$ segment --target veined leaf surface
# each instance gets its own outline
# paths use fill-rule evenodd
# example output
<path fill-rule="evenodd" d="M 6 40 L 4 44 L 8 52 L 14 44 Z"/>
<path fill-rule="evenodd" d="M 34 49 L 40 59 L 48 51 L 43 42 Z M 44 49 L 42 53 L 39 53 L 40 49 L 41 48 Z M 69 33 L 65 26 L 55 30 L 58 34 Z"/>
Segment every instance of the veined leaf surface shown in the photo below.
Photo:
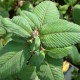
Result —
<path fill-rule="evenodd" d="M 37 69 L 37 74 L 40 79 L 41 80 L 64 80 L 64 76 L 61 69 L 62 69 L 62 60 L 58 59 L 55 59 L 47 58 L 47 62 L 45 62 L 38 68 Z"/>
<path fill-rule="evenodd" d="M 30 52 L 30 48 L 24 44 L 20 43 L 22 44 L 20 44 L 12 41 L 10 42 L 4 46 L 5 47 L 1 49 L 0 54 L 0 79 L 3 78 L 4 78 L 11 75 L 16 73 L 20 71 L 22 68 L 26 60 L 26 64 L 27 62 L 27 61 L 31 55 Z"/>
<path fill-rule="evenodd" d="M 20 15 L 24 17 L 28 22 L 33 29 L 35 28 L 36 29 L 40 27 L 40 23 L 37 16 L 34 14 L 30 12 L 26 11 L 24 11 L 24 10 L 20 12 Z"/>
<path fill-rule="evenodd" d="M 15 16 L 14 18 L 13 16 L 12 22 L 18 25 L 28 32 L 29 33 L 31 34 L 32 32 L 32 30 L 28 22 L 24 17 L 20 16 Z"/>
<path fill-rule="evenodd" d="M 59 13 L 57 8 L 55 4 L 56 3 L 54 3 L 50 1 L 46 1 L 42 2 L 34 8 L 33 13 L 37 15 L 39 20 L 41 24 L 42 25 L 46 23 L 50 23 L 48 22 L 53 21 L 56 19 L 59 19 Z"/>
<path fill-rule="evenodd" d="M 45 46 L 43 47 L 49 48 L 60 47 L 64 47 L 72 45 L 77 43 L 80 42 L 80 26 L 64 20 L 57 20 L 51 23 L 45 24 L 42 28 L 40 34 L 40 38 L 42 42 L 42 44 Z"/>
<path fill-rule="evenodd" d="M 57 58 L 55 59 L 59 58 L 62 58 L 68 55 L 70 52 L 72 48 L 73 47 L 66 47 L 62 48 L 56 48 L 48 50 L 45 50 L 50 57 L 53 58 Z"/>
<path fill-rule="evenodd" d="M 8 32 L 16 34 L 22 37 L 23 37 L 27 38 L 31 36 L 25 29 L 14 23 L 9 19 L 7 18 L 3 18 L 2 21 L 2 25 L 3 23 L 4 27 Z"/>

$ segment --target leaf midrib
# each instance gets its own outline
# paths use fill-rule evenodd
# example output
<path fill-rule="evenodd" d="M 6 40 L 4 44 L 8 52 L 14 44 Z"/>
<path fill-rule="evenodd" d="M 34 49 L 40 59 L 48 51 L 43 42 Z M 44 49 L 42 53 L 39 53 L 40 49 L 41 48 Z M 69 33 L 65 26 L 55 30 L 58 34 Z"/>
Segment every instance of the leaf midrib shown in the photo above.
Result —
<path fill-rule="evenodd" d="M 11 57 L 7 60 L 7 61 L 2 64 L 2 66 L 0 66 L 1 69 L 6 63 L 19 54 L 19 52 L 22 52 L 20 51 L 16 53 L 13 53 L 15 54 Z"/>
<path fill-rule="evenodd" d="M 41 33 L 40 37 L 48 35 L 56 34 L 60 34 L 71 33 L 80 33 L 80 32 L 70 32 L 66 31 L 68 32 L 54 32 L 42 34 Z"/>
<path fill-rule="evenodd" d="M 49 3 L 46 8 L 45 13 L 43 19 L 41 23 L 41 27 L 44 23 L 44 21 L 46 17 L 47 12 L 50 6 L 49 7 Z"/>

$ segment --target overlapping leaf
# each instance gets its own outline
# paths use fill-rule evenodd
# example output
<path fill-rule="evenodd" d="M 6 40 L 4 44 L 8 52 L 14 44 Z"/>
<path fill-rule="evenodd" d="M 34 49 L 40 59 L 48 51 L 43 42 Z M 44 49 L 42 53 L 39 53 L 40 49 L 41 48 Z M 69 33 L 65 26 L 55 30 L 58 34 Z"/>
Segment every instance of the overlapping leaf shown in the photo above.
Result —
<path fill-rule="evenodd" d="M 28 22 L 24 17 L 20 16 L 15 16 L 12 20 L 12 22 L 18 25 L 24 29 L 25 30 L 27 30 L 25 31 L 31 34 L 32 32 L 32 30 Z"/>
<path fill-rule="evenodd" d="M 73 9 L 72 13 L 74 22 L 80 25 L 80 14 L 79 16 L 80 12 L 80 5 L 75 5 L 73 8 Z"/>
<path fill-rule="evenodd" d="M 43 2 L 42 2 L 34 8 L 33 12 L 37 15 L 39 20 L 41 24 L 42 25 L 51 21 L 54 21 L 55 19 L 59 19 L 59 13 L 55 4 L 56 3 L 54 3 L 50 1 L 45 1 Z"/>
<path fill-rule="evenodd" d="M 22 80 L 36 80 L 36 76 L 37 78 L 37 80 L 39 80 L 39 78 L 37 76 L 36 72 L 36 68 L 33 66 L 25 65 L 27 66 L 23 66 L 25 67 L 20 71 L 21 72 L 16 75 Z"/>
<path fill-rule="evenodd" d="M 14 42 L 22 43 L 26 43 L 26 42 L 25 38 L 20 37 L 16 35 L 12 35 L 11 37 Z"/>
<path fill-rule="evenodd" d="M 6 35 L 6 31 L 3 27 L 2 22 L 1 24 L 2 16 L 0 16 L 0 37 L 4 35 L 5 33 Z"/>
<path fill-rule="evenodd" d="M 4 27 L 8 32 L 17 34 L 18 35 L 22 37 L 23 37 L 27 38 L 31 36 L 24 28 L 14 23 L 9 19 L 7 18 L 3 18 L 2 21 L 2 25 L 3 23 Z"/>
<path fill-rule="evenodd" d="M 38 66 L 44 61 L 45 57 L 45 53 L 43 51 L 39 51 L 37 52 L 36 50 L 36 52 L 32 57 L 30 60 L 29 64 L 31 65 Z"/>
<path fill-rule="evenodd" d="M 25 62 L 25 60 L 27 64 L 27 61 L 31 55 L 30 52 L 30 48 L 25 45 L 26 44 L 20 44 L 12 41 L 8 43 L 0 52 L 0 79 L 3 78 L 4 78 L 11 75 L 16 73 L 20 71 L 22 69 L 23 65 Z"/>
<path fill-rule="evenodd" d="M 0 36 L 4 36 L 2 35 L 6 34 L 6 30 L 1 27 L 0 28 Z"/>
<path fill-rule="evenodd" d="M 9 15 L 7 11 L 6 12 L 5 8 L 0 7 L 0 15 L 3 17 L 9 17 Z"/>
<path fill-rule="evenodd" d="M 80 26 L 77 25 L 66 21 L 64 20 L 57 20 L 51 23 L 45 24 L 42 28 L 40 34 L 41 34 L 40 37 L 43 45 L 47 48 L 62 47 L 69 46 L 73 44 L 75 44 L 79 42 L 80 42 Z"/>
<path fill-rule="evenodd" d="M 35 29 L 40 27 L 40 23 L 36 15 L 30 12 L 26 11 L 21 11 L 20 14 L 21 16 L 25 17 L 25 18 L 33 29 L 35 28 Z"/>
<path fill-rule="evenodd" d="M 65 3 L 71 5 L 75 4 L 77 1 L 78 0 L 64 0 Z"/>
<path fill-rule="evenodd" d="M 55 58 L 62 58 L 68 55 L 70 52 L 72 48 L 73 47 L 66 47 L 64 48 L 56 48 L 48 50 L 45 50 L 50 57 Z"/>
<path fill-rule="evenodd" d="M 79 64 L 80 62 L 80 55 L 76 47 L 74 46 L 72 46 L 70 53 L 69 51 L 69 56 L 73 63 L 75 64 Z"/>
<path fill-rule="evenodd" d="M 61 70 L 62 64 L 62 60 L 58 59 L 54 59 L 48 58 L 47 59 L 48 62 L 44 62 L 38 69 L 37 67 L 37 74 L 40 79 L 41 80 L 64 80 L 64 77 Z"/>
<path fill-rule="evenodd" d="M 0 51 L 3 47 L 2 40 L 0 38 Z"/>

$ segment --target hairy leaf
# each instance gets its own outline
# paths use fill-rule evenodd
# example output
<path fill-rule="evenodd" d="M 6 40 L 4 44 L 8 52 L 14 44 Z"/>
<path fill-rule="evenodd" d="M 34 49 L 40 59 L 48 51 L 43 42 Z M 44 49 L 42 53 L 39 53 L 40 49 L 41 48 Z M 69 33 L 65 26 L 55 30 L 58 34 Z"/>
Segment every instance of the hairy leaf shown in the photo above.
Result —
<path fill-rule="evenodd" d="M 9 19 L 7 18 L 3 18 L 2 21 L 3 24 L 5 29 L 9 32 L 12 33 L 14 33 L 22 37 L 28 38 L 29 36 L 30 38 L 30 35 L 25 29 L 18 25 L 14 23 Z"/>
<path fill-rule="evenodd" d="M 52 71 L 54 78 L 54 80 L 64 80 L 64 75 L 62 71 L 63 61 L 62 57 L 61 59 L 50 58 L 49 56 L 46 56 L 46 59 Z"/>
<path fill-rule="evenodd" d="M 27 61 L 31 55 L 30 53 L 30 49 L 29 46 L 24 45 L 26 44 L 20 44 L 12 41 L 10 42 L 5 46 L 4 47 L 0 52 L 0 78 L 4 78 L 11 75 L 16 73 L 20 71 L 22 68 L 24 63 L 27 63 Z"/>
<path fill-rule="evenodd" d="M 36 28 L 36 29 L 40 27 L 40 23 L 36 15 L 30 12 L 26 11 L 25 12 L 24 10 L 20 12 L 20 15 L 24 17 L 25 17 L 25 18 L 31 26 L 31 27 Z"/>
<path fill-rule="evenodd" d="M 42 25 L 51 21 L 54 21 L 55 19 L 59 19 L 59 13 L 57 8 L 55 4 L 56 3 L 54 3 L 50 1 L 46 1 L 42 2 L 34 8 L 33 12 L 37 15 L 39 20 L 41 24 Z"/>
<path fill-rule="evenodd" d="M 68 55 L 72 48 L 73 47 L 67 47 L 63 48 L 56 48 L 48 50 L 45 50 L 50 57 L 55 58 L 62 58 Z"/>
<path fill-rule="evenodd" d="M 43 45 L 47 48 L 62 47 L 69 46 L 73 44 L 75 44 L 79 42 L 80 42 L 80 26 L 77 25 L 70 22 L 68 22 L 64 20 L 57 20 L 51 23 L 45 24 L 42 28 L 40 34 L 41 34 L 40 37 Z"/>
<path fill-rule="evenodd" d="M 61 68 L 62 66 L 62 61 L 57 59 L 52 59 L 48 58 L 48 62 L 44 62 L 38 69 L 37 67 L 37 74 L 40 79 L 41 80 L 64 80 L 64 76 L 63 76 Z"/>
<path fill-rule="evenodd" d="M 16 35 L 12 35 L 11 37 L 14 42 L 22 43 L 26 43 L 26 42 L 25 38 L 23 38 L 19 36 Z"/>
<path fill-rule="evenodd" d="M 20 16 L 15 16 L 14 18 L 13 16 L 12 22 L 18 25 L 24 29 L 25 30 L 27 30 L 25 31 L 31 34 L 32 32 L 32 30 L 28 22 L 24 17 Z"/>

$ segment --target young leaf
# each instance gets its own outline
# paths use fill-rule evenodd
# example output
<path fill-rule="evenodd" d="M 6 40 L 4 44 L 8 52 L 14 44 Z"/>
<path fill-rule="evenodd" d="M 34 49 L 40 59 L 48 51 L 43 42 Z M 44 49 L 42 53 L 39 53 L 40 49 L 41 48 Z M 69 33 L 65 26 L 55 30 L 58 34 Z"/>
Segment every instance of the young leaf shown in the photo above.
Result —
<path fill-rule="evenodd" d="M 24 63 L 27 63 L 27 61 L 31 55 L 30 53 L 30 49 L 29 46 L 24 45 L 26 44 L 20 44 L 12 41 L 10 42 L 6 45 L 5 45 L 3 49 L 1 49 L 0 54 L 0 79 L 3 78 L 7 77 L 18 72 L 22 69 Z"/>
<path fill-rule="evenodd" d="M 57 8 L 55 4 L 56 3 L 54 3 L 50 1 L 46 1 L 42 2 L 34 8 L 33 12 L 35 12 L 33 13 L 37 15 L 39 20 L 41 24 L 42 25 L 46 23 L 50 23 L 48 22 L 53 21 L 56 19 L 59 19 L 59 15 L 60 16 Z"/>
<path fill-rule="evenodd" d="M 80 14 L 79 16 L 80 12 L 80 5 L 75 5 L 73 8 L 72 12 L 73 18 L 73 19 L 75 23 L 80 25 L 80 16 L 79 18 Z"/>
<path fill-rule="evenodd" d="M 3 18 L 2 21 L 2 25 L 3 23 L 4 27 L 8 32 L 16 34 L 22 37 L 23 37 L 27 38 L 31 36 L 25 29 L 18 25 L 12 22 L 11 21 L 11 20 L 7 18 Z"/>
<path fill-rule="evenodd" d="M 68 22 L 64 20 L 55 20 L 54 22 L 46 24 L 42 27 L 40 34 L 41 34 L 40 37 L 41 40 L 43 45 L 47 48 L 62 47 L 69 46 L 73 44 L 75 44 L 79 42 L 80 42 L 80 26 L 77 25 L 70 22 Z"/>

